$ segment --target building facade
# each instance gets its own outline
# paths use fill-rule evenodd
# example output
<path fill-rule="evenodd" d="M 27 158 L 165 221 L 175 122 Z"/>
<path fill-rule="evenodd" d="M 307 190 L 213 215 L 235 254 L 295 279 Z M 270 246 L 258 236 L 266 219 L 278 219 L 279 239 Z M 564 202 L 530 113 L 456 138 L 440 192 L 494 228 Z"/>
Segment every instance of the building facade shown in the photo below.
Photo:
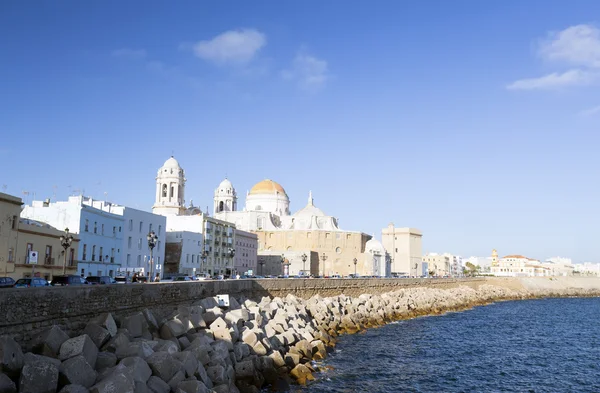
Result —
<path fill-rule="evenodd" d="M 19 220 L 22 207 L 22 199 L 5 193 L 0 193 L 0 276 L 12 276 L 15 271 L 15 266 L 18 238 L 18 234 Z"/>
<path fill-rule="evenodd" d="M 172 155 L 157 172 L 155 202 L 152 209 L 153 213 L 159 215 L 180 215 L 184 213 L 185 207 L 185 173 L 175 158 Z"/>
<path fill-rule="evenodd" d="M 175 274 L 180 274 L 189 276 L 193 276 L 204 272 L 202 264 L 203 238 L 202 233 L 183 231 L 171 231 L 167 233 L 167 251 L 164 275 Z"/>
<path fill-rule="evenodd" d="M 446 277 L 451 275 L 452 267 L 452 255 L 446 254 L 429 253 L 422 257 L 422 262 L 427 264 L 429 270 L 428 273 L 429 276 L 438 277 Z"/>
<path fill-rule="evenodd" d="M 416 277 L 423 275 L 422 258 L 422 232 L 414 228 L 401 228 L 395 227 L 393 223 L 390 223 L 387 228 L 382 229 L 382 245 L 390 255 L 391 259 L 391 270 L 392 275 Z"/>
<path fill-rule="evenodd" d="M 78 273 L 84 276 L 94 275 L 115 277 L 118 270 L 122 265 L 122 252 L 124 220 L 122 216 L 104 211 L 93 207 L 93 198 L 81 196 L 72 196 L 66 201 L 50 202 L 49 200 L 43 201 L 33 201 L 31 206 L 26 206 L 21 213 L 21 217 L 46 223 L 56 228 L 69 228 L 70 232 L 78 235 L 79 240 L 77 254 L 79 258 L 77 261 Z"/>
<path fill-rule="evenodd" d="M 234 268 L 235 272 L 241 275 L 257 275 L 257 269 L 258 243 L 258 237 L 255 233 L 234 229 L 234 247 L 235 251 L 234 264 Z"/>
<path fill-rule="evenodd" d="M 505 277 L 523 277 L 546 276 L 551 276 L 551 270 L 547 267 L 542 265 L 540 261 L 520 255 L 508 255 L 498 259 L 497 263 L 492 262 L 491 272 L 494 276 Z"/>

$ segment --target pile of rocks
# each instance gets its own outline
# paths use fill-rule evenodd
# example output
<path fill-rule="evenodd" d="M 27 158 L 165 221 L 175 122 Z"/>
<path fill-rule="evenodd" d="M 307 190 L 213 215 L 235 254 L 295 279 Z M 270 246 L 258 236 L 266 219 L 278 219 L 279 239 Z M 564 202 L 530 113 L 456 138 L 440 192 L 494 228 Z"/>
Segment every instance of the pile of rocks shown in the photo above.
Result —
<path fill-rule="evenodd" d="M 62 393 L 91 392 L 96 393 L 131 392 L 142 393 L 259 392 L 262 387 L 270 385 L 277 390 L 286 390 L 291 381 L 303 384 L 313 379 L 315 360 L 324 360 L 339 334 L 352 333 L 396 320 L 460 309 L 501 299 L 514 299 L 525 295 L 499 287 L 483 286 L 477 290 L 465 287 L 446 290 L 426 288 L 404 289 L 377 296 L 367 294 L 354 298 L 343 295 L 327 298 L 315 296 L 305 301 L 290 294 L 284 298 L 263 298 L 260 302 L 230 297 L 228 307 L 220 307 L 217 298 L 207 298 L 185 306 L 180 306 L 169 315 L 157 319 L 149 309 L 117 319 L 110 314 L 103 314 L 89 321 L 81 335 L 70 338 L 57 326 L 50 328 L 31 343 L 32 352 L 24 355 L 19 345 L 10 337 L 0 337 L 0 392 Z"/>

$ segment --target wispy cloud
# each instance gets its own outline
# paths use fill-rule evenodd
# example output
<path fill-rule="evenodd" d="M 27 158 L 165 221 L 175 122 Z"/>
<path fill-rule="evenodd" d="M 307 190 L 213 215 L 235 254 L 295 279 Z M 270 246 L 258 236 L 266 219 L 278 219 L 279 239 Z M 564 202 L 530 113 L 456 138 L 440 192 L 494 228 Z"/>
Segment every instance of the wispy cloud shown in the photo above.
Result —
<path fill-rule="evenodd" d="M 586 117 L 595 115 L 599 113 L 600 113 L 600 105 L 598 105 L 598 106 L 584 110 L 580 112 L 579 113 L 580 116 L 582 116 Z"/>
<path fill-rule="evenodd" d="M 548 37 L 540 42 L 537 53 L 544 61 L 567 64 L 573 68 L 563 72 L 556 72 L 537 78 L 521 79 L 507 85 L 506 88 L 510 90 L 524 90 L 547 89 L 575 86 L 587 86 L 598 82 L 600 74 L 600 30 L 592 25 L 582 24 L 569 27 L 561 31 L 548 33 Z"/>
<path fill-rule="evenodd" d="M 506 86 L 508 90 L 525 90 L 546 89 L 550 89 L 562 87 L 582 85 L 588 85 L 598 79 L 598 74 L 578 69 L 574 69 L 561 73 L 555 72 L 541 77 L 518 80 Z"/>
<path fill-rule="evenodd" d="M 297 81 L 299 87 L 305 90 L 311 91 L 315 91 L 323 87 L 330 77 L 328 66 L 328 62 L 315 56 L 300 52 L 296 56 L 293 61 L 292 66 L 290 69 L 282 71 L 281 74 L 284 79 Z"/>
<path fill-rule="evenodd" d="M 138 49 L 123 48 L 116 50 L 112 51 L 111 55 L 115 57 L 129 58 L 136 59 L 141 59 L 146 57 L 147 53 L 144 49 Z"/>
<path fill-rule="evenodd" d="M 220 65 L 227 64 L 244 64 L 249 62 L 257 55 L 261 48 L 265 46 L 267 41 L 265 34 L 253 29 L 239 29 L 225 32 L 209 40 L 200 41 L 192 45 L 193 52 L 197 57 Z"/>

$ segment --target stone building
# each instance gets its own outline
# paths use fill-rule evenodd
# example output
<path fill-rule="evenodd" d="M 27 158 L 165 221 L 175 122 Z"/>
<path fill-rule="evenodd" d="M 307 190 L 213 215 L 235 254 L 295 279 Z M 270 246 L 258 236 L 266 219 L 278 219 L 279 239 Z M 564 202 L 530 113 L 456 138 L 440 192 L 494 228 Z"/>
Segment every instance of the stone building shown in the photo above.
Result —
<path fill-rule="evenodd" d="M 382 243 L 384 247 L 390 255 L 391 261 L 391 269 L 392 275 L 417 277 L 423 275 L 422 256 L 422 232 L 414 228 L 401 228 L 395 227 L 393 223 L 390 223 L 387 228 L 382 229 Z"/>
<path fill-rule="evenodd" d="M 439 277 L 450 276 L 452 269 L 452 256 L 448 254 L 429 253 L 422 257 L 422 261 L 427 264 L 429 270 L 428 273 L 430 276 Z"/>

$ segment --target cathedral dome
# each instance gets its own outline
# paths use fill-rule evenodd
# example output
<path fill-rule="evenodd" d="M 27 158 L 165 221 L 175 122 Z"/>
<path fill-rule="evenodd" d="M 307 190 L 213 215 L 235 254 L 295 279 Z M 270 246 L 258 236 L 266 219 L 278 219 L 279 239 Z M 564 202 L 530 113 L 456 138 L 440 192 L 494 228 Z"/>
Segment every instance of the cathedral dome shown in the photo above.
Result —
<path fill-rule="evenodd" d="M 278 192 L 287 196 L 286 192 L 282 186 L 276 182 L 269 179 L 266 179 L 258 183 L 253 186 L 248 195 L 274 194 Z"/>
<path fill-rule="evenodd" d="M 163 168 L 166 168 L 181 169 L 181 168 L 177 160 L 172 156 L 167 160 L 166 160 L 163 166 Z"/>

